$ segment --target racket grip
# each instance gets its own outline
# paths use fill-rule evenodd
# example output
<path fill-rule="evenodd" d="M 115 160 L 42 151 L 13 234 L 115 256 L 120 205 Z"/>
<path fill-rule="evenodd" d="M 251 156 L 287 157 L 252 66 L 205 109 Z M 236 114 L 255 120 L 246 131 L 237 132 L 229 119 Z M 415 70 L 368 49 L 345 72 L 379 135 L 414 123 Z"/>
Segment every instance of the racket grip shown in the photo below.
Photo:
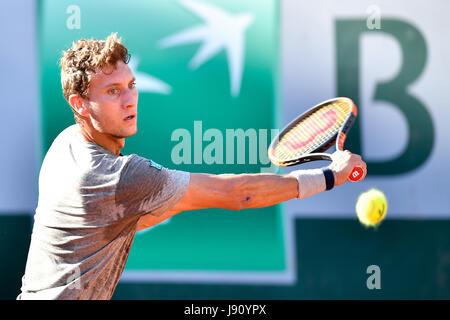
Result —
<path fill-rule="evenodd" d="M 348 180 L 352 181 L 350 182 L 355 182 L 359 181 L 363 178 L 364 172 L 363 168 L 359 166 L 355 166 L 357 167 L 354 167 L 350 175 L 349 176 Z"/>

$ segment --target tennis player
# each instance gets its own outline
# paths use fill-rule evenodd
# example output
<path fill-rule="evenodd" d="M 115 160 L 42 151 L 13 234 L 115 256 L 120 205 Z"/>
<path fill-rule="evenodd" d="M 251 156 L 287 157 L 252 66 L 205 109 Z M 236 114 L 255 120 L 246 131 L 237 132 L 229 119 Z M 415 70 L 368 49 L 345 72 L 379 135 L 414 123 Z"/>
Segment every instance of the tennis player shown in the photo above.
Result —
<path fill-rule="evenodd" d="M 327 182 L 324 171 L 332 172 L 333 185 L 343 185 L 355 165 L 367 168 L 360 156 L 343 151 L 333 153 L 333 161 L 326 170 L 318 169 L 298 170 L 285 175 L 269 174 L 226 174 L 220 175 L 193 173 L 168 169 L 135 154 L 127 155 L 120 154 L 127 138 L 137 133 L 137 117 L 138 95 L 133 74 L 127 63 L 130 57 L 126 48 L 116 34 L 111 34 L 106 40 L 84 39 L 74 42 L 71 48 L 64 52 L 61 61 L 61 78 L 63 94 L 73 111 L 76 123 L 62 131 L 53 142 L 44 159 L 39 176 L 39 197 L 28 256 L 20 294 L 16 299 L 110 299 L 124 269 L 136 231 L 153 226 L 182 211 L 210 208 L 221 208 L 235 210 L 270 206 L 295 198 L 304 198 L 326 190 Z"/>

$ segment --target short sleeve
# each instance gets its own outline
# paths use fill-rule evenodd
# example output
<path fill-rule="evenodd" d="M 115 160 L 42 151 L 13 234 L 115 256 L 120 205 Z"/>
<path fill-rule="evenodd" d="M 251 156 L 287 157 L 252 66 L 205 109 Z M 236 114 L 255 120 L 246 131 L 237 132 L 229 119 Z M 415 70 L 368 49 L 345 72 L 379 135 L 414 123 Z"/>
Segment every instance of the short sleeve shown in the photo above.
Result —
<path fill-rule="evenodd" d="M 189 185 L 190 175 L 188 172 L 168 169 L 148 159 L 134 155 L 132 155 L 122 170 L 117 188 L 115 197 L 116 205 L 122 209 L 125 216 L 135 216 L 151 214 L 157 217 L 169 210 L 183 197 Z"/>

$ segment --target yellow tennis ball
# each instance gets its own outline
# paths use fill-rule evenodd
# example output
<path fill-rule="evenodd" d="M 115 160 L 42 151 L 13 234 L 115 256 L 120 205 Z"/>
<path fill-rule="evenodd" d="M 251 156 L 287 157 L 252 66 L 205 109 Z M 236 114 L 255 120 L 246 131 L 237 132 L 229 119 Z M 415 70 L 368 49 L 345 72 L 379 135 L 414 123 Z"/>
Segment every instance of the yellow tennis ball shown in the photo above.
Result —
<path fill-rule="evenodd" d="M 387 200 L 383 192 L 377 189 L 373 188 L 366 192 L 362 193 L 358 198 L 356 205 L 356 210 L 357 216 L 360 222 L 364 225 L 368 227 L 376 227 L 384 218 L 386 214 L 387 210 Z"/>

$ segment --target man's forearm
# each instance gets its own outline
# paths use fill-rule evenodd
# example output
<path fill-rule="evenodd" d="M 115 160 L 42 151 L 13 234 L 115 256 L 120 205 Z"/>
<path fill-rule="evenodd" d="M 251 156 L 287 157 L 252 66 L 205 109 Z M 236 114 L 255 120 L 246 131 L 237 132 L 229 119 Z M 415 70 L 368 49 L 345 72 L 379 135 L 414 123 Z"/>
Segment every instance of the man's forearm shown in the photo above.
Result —
<path fill-rule="evenodd" d="M 273 174 L 268 173 L 266 174 L 242 174 L 235 177 L 236 179 L 232 197 L 238 197 L 238 209 L 255 208 L 267 207 L 298 197 L 298 184 L 297 180 L 294 176 Z"/>

